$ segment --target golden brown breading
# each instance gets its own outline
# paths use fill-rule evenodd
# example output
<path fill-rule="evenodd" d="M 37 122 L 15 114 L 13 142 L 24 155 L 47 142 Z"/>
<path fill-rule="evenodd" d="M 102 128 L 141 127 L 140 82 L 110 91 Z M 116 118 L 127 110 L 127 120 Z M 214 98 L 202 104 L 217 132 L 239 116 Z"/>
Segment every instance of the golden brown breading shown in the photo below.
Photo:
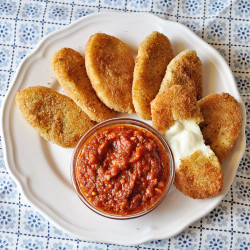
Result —
<path fill-rule="evenodd" d="M 196 97 L 198 101 L 202 96 L 202 64 L 199 58 L 194 50 L 188 50 L 183 51 L 176 56 L 169 64 L 167 68 L 166 73 L 163 80 L 160 88 L 160 92 L 164 92 L 171 86 L 175 84 L 186 85 L 190 90 Z"/>
<path fill-rule="evenodd" d="M 163 92 L 159 92 L 155 98 L 151 103 L 152 123 L 155 128 L 161 132 L 163 132 L 167 130 L 173 125 L 174 121 L 178 120 L 182 120 L 191 119 L 195 120 L 198 125 L 203 119 L 195 97 L 188 89 L 188 88 L 183 85 L 172 85 L 167 91 Z"/>
<path fill-rule="evenodd" d="M 142 118 L 146 120 L 151 120 L 151 110 L 150 103 L 155 97 L 159 90 L 161 83 L 166 71 L 167 66 L 173 58 L 173 53 L 172 46 L 168 38 L 164 34 L 154 31 L 142 41 L 139 47 L 134 71 L 134 75 L 132 92 L 133 102 L 135 109 L 136 113 Z"/>
<path fill-rule="evenodd" d="M 186 195 L 191 197 L 195 199 L 202 199 L 212 197 L 217 195 L 221 192 L 223 185 L 223 175 L 220 164 L 217 157 L 214 154 L 207 157 L 199 151 L 197 151 L 189 157 L 183 158 L 180 166 L 175 172 L 175 178 L 174 183 L 176 187 Z"/>
<path fill-rule="evenodd" d="M 26 121 L 40 133 L 45 139 L 64 147 L 74 147 L 85 132 L 95 125 L 95 122 L 91 121 L 87 115 L 68 97 L 57 92 L 49 88 L 41 86 L 34 86 L 20 91 L 16 95 L 16 102 L 18 107 Z"/>
<path fill-rule="evenodd" d="M 227 93 L 220 94 L 211 94 L 205 97 L 197 103 L 200 107 L 204 120 L 200 125 L 201 130 L 206 144 L 210 146 L 215 153 L 221 163 L 224 161 L 228 153 L 231 149 L 235 143 L 238 137 L 241 130 L 242 124 L 242 119 L 238 102 L 234 97 Z"/>
<path fill-rule="evenodd" d="M 110 108 L 120 112 L 134 113 L 134 109 L 132 101 L 132 87 L 134 64 L 134 60 L 129 49 L 122 41 L 115 37 L 102 33 L 96 33 L 90 37 L 86 45 L 85 59 L 86 61 L 86 70 L 92 85 L 101 101 L 107 105 Z"/>
<path fill-rule="evenodd" d="M 101 102 L 91 84 L 86 72 L 85 63 L 84 57 L 78 52 L 70 48 L 62 48 L 54 54 L 51 60 L 51 65 L 60 85 L 64 88 L 66 92 L 81 109 L 93 120 L 99 122 L 115 117 L 115 112 L 107 107 L 104 103 Z"/>

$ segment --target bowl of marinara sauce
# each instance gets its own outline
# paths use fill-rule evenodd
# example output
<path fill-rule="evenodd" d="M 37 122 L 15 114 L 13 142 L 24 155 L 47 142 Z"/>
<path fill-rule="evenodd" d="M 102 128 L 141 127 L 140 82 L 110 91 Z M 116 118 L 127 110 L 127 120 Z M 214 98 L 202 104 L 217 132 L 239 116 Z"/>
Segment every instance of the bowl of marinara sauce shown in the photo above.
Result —
<path fill-rule="evenodd" d="M 172 153 L 169 146 L 161 134 L 151 126 L 141 121 L 128 118 L 115 118 L 98 124 L 88 131 L 80 140 L 74 152 L 72 160 L 71 169 L 72 178 L 74 187 L 79 197 L 85 205 L 97 213 L 108 218 L 119 219 L 129 219 L 138 217 L 147 214 L 158 206 L 168 194 L 173 183 L 174 177 L 174 162 Z"/>

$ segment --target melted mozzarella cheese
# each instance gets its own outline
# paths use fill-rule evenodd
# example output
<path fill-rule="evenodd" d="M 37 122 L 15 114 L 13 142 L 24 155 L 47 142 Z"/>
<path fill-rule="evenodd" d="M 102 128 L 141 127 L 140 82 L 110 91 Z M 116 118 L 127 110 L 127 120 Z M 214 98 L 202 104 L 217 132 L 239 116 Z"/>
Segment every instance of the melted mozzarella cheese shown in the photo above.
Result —
<path fill-rule="evenodd" d="M 177 170 L 181 163 L 181 159 L 185 157 L 190 156 L 196 151 L 198 150 L 202 151 L 205 156 L 208 156 L 209 154 L 213 154 L 213 152 L 210 148 L 210 147 L 205 145 L 203 137 L 200 129 L 198 125 L 199 124 L 196 124 L 194 120 L 188 119 L 189 120 L 180 121 L 176 121 L 171 127 L 168 131 L 166 131 L 164 135 L 172 150 L 175 162 L 175 167 Z"/>

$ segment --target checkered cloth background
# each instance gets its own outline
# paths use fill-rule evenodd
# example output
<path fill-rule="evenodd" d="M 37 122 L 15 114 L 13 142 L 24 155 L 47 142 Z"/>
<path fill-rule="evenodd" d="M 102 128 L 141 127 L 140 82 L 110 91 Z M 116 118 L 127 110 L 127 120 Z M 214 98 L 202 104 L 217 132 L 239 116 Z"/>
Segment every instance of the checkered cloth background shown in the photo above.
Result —
<path fill-rule="evenodd" d="M 247 146 L 244 156 L 240 164 L 233 183 L 226 197 L 212 212 L 189 227 L 182 233 L 169 239 L 152 241 L 141 245 L 128 247 L 112 244 L 88 242 L 81 240 L 63 232 L 41 216 L 25 199 L 9 175 L 4 162 L 2 148 L 0 143 L 0 249 L 93 249 L 97 250 L 106 249 L 250 249 L 250 165 L 250 79 L 250 52 L 249 48 L 250 40 L 250 0 L 163 0 L 159 1 L 145 0 L 67 0 L 63 1 L 49 0 L 0 0 L 0 106 L 10 85 L 11 80 L 19 63 L 34 47 L 41 39 L 50 33 L 67 25 L 83 16 L 93 13 L 105 11 L 138 12 L 151 12 L 168 20 L 172 20 L 186 25 L 221 53 L 228 63 L 232 70 L 247 111 L 247 124 L 246 128 Z"/>

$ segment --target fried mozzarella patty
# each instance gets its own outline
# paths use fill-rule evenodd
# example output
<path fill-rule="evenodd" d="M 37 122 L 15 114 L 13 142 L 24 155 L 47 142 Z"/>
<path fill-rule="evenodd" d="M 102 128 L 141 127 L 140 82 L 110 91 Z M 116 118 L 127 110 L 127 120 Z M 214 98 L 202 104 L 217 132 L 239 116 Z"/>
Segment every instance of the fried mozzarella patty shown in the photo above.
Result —
<path fill-rule="evenodd" d="M 134 74 L 132 93 L 134 107 L 137 114 L 142 118 L 146 120 L 151 120 L 151 110 L 150 103 L 155 97 L 159 90 L 161 83 L 166 71 L 167 66 L 173 58 L 173 51 L 172 46 L 168 38 L 164 34 L 154 31 L 141 42 L 139 47 L 135 65 Z"/>
<path fill-rule="evenodd" d="M 63 147 L 75 147 L 78 142 L 85 132 L 95 125 L 95 122 L 91 121 L 89 117 L 76 105 L 72 99 L 49 88 L 41 86 L 34 86 L 22 90 L 17 93 L 15 99 L 18 107 L 22 115 L 29 124 L 38 131 L 43 138 L 56 144 Z"/>
<path fill-rule="evenodd" d="M 164 92 L 158 93 L 156 97 L 151 104 L 153 126 L 161 132 L 169 144 L 173 153 L 175 165 L 175 186 L 186 195 L 196 199 L 202 199 L 212 197 L 219 194 L 221 192 L 223 184 L 223 175 L 219 161 L 215 154 L 209 146 L 205 145 L 201 131 L 198 124 L 203 120 L 203 118 L 195 96 L 191 93 L 187 87 L 182 85 L 174 85 Z"/>
<path fill-rule="evenodd" d="M 197 101 L 194 95 L 189 91 L 187 87 L 180 85 L 174 85 L 167 90 L 163 92 L 159 92 L 155 98 L 151 103 L 152 121 L 154 127 L 161 132 L 163 132 L 167 130 L 173 125 L 176 120 L 182 120 L 191 119 L 195 120 L 198 125 L 203 119 L 202 115 L 198 106 L 197 105 Z"/>
<path fill-rule="evenodd" d="M 240 133 L 242 125 L 242 120 L 239 103 L 237 101 L 234 97 L 227 93 L 220 94 L 211 94 L 205 97 L 198 102 L 198 104 L 202 113 L 204 120 L 200 125 L 201 130 L 206 144 L 210 146 L 215 153 L 221 163 L 223 162 L 235 143 Z"/>
<path fill-rule="evenodd" d="M 101 101 L 110 108 L 120 112 L 134 113 L 134 109 L 132 101 L 132 88 L 134 65 L 134 59 L 127 45 L 117 38 L 103 33 L 96 33 L 90 37 L 86 45 L 86 49 L 85 56 L 87 73 L 92 85 Z"/>
<path fill-rule="evenodd" d="M 53 54 L 51 61 L 51 65 L 53 70 L 60 85 L 64 88 L 66 92 L 73 100 L 90 118 L 92 120 L 99 122 L 115 117 L 115 112 L 106 106 L 98 97 L 96 93 L 91 84 L 86 72 L 85 64 L 85 60 L 83 56 L 78 52 L 70 48 L 63 48 Z"/>
<path fill-rule="evenodd" d="M 202 64 L 197 54 L 194 50 L 187 49 L 178 54 L 177 56 L 172 59 L 167 68 L 166 73 L 161 84 L 160 92 L 166 91 L 170 87 L 175 84 L 182 85 L 188 87 L 190 91 L 194 94 L 198 101 L 202 96 Z"/>

